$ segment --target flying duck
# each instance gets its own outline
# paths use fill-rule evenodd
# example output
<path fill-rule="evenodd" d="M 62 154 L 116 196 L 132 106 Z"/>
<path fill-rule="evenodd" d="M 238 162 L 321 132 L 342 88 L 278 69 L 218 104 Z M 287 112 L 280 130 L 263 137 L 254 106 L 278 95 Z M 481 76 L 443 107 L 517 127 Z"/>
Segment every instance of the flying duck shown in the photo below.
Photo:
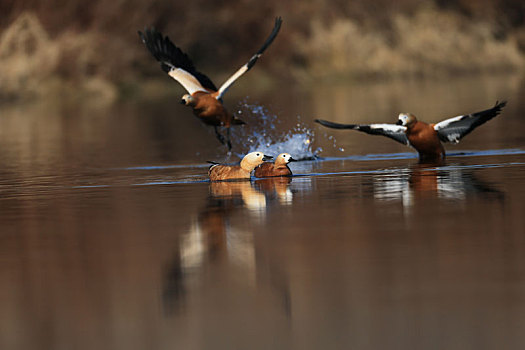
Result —
<path fill-rule="evenodd" d="M 169 38 L 153 28 L 144 30 L 144 33 L 138 32 L 141 39 L 156 60 L 161 63 L 161 68 L 184 87 L 188 93 L 182 96 L 181 103 L 193 108 L 194 114 L 206 124 L 214 127 L 216 136 L 221 143 L 226 145 L 231 151 L 230 130 L 231 125 L 245 124 L 242 120 L 229 113 L 223 105 L 222 98 L 226 92 L 236 80 L 253 67 L 258 59 L 273 41 L 279 32 L 282 21 L 281 17 L 277 17 L 272 32 L 258 51 L 251 57 L 249 61 L 238 70 L 217 89 L 213 82 L 205 75 L 197 70 L 188 56 L 179 48 L 173 44 Z M 226 139 L 217 128 L 222 126 L 226 128 Z"/>
<path fill-rule="evenodd" d="M 295 161 L 290 154 L 286 153 L 282 153 L 277 156 L 274 163 L 269 162 L 265 162 L 256 167 L 254 173 L 255 177 L 260 178 L 266 177 L 283 176 L 290 176 L 293 174 L 287 164 L 291 162 Z"/>
<path fill-rule="evenodd" d="M 250 179 L 250 174 L 257 166 L 261 164 L 265 161 L 273 158 L 273 157 L 265 155 L 261 152 L 256 151 L 247 154 L 241 161 L 239 165 L 224 165 L 212 162 L 213 165 L 209 168 L 208 174 L 211 181 L 216 181 L 236 179 Z"/>
<path fill-rule="evenodd" d="M 318 119 L 314 121 L 329 128 L 342 129 L 352 129 L 374 135 L 380 135 L 388 137 L 396 141 L 416 149 L 419 154 L 420 161 L 435 161 L 445 158 L 445 151 L 441 142 L 447 142 L 458 143 L 460 139 L 468 134 L 477 127 L 481 125 L 500 114 L 502 109 L 506 104 L 506 100 L 500 103 L 498 101 L 494 107 L 483 111 L 455 117 L 447 119 L 435 124 L 428 124 L 418 120 L 413 114 L 407 113 L 400 113 L 396 124 L 341 124 Z"/>

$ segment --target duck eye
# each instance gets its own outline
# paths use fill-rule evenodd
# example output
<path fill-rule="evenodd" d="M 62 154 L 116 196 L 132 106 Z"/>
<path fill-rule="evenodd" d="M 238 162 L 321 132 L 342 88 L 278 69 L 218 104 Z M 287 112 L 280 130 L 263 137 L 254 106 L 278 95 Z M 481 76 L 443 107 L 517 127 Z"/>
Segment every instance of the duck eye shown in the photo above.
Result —
<path fill-rule="evenodd" d="M 258 153 L 255 155 L 258 157 L 261 155 Z"/>

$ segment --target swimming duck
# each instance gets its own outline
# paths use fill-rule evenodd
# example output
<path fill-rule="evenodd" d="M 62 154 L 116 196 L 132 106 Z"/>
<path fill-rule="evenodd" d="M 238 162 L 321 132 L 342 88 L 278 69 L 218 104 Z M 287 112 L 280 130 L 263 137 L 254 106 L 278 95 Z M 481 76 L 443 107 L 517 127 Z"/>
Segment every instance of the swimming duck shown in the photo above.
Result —
<path fill-rule="evenodd" d="M 209 169 L 208 174 L 211 181 L 216 181 L 236 179 L 250 179 L 250 175 L 253 170 L 260 164 L 267 160 L 272 159 L 273 157 L 265 155 L 261 152 L 256 151 L 247 154 L 241 161 L 239 165 L 225 165 L 214 163 Z"/>
<path fill-rule="evenodd" d="M 506 101 L 501 102 L 497 102 L 494 107 L 483 111 L 455 117 L 447 119 L 435 124 L 428 124 L 418 120 L 412 113 L 399 113 L 397 124 L 341 124 L 319 119 L 314 121 L 329 128 L 342 129 L 352 129 L 374 135 L 380 135 L 388 137 L 396 141 L 406 145 L 411 146 L 417 150 L 421 161 L 430 161 L 441 160 L 445 158 L 445 151 L 441 142 L 447 142 L 458 143 L 460 139 L 468 134 L 477 127 L 497 116 L 506 105 Z"/>
<path fill-rule="evenodd" d="M 254 173 L 255 177 L 260 178 L 264 177 L 285 176 L 290 176 L 293 174 L 287 164 L 291 162 L 295 161 L 290 154 L 286 153 L 282 153 L 277 156 L 274 163 L 269 162 L 265 162 L 256 167 Z"/>
<path fill-rule="evenodd" d="M 223 105 L 222 100 L 225 93 L 238 78 L 251 69 L 258 59 L 273 41 L 280 30 L 282 19 L 278 17 L 271 33 L 259 50 L 253 55 L 249 61 L 238 70 L 217 89 L 213 82 L 205 75 L 197 70 L 188 56 L 179 48 L 173 44 L 169 38 L 153 28 L 144 30 L 144 33 L 138 32 L 141 39 L 156 60 L 161 63 L 161 68 L 184 87 L 188 93 L 182 96 L 181 103 L 192 108 L 195 115 L 203 122 L 214 127 L 216 136 L 221 143 L 226 145 L 231 151 L 230 126 L 235 125 L 245 124 L 242 120 L 229 113 Z M 218 127 L 226 127 L 226 138 L 219 132 Z"/>

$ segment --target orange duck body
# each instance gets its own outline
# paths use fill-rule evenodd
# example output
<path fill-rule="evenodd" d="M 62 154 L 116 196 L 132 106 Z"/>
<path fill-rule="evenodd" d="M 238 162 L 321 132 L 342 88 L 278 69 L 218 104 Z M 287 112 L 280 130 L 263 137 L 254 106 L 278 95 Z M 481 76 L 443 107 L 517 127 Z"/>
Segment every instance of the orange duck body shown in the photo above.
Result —
<path fill-rule="evenodd" d="M 260 178 L 266 177 L 287 176 L 292 176 L 292 172 L 287 164 L 292 161 L 296 161 L 287 153 L 282 153 L 276 158 L 275 163 L 266 162 L 261 164 L 255 168 L 255 172 L 254 173 L 255 177 Z"/>

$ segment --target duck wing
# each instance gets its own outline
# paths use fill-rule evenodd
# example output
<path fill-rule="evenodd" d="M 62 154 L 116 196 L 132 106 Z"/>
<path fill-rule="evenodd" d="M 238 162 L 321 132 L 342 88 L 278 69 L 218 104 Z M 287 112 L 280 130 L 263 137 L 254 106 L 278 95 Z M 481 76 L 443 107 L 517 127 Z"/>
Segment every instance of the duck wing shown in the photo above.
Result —
<path fill-rule="evenodd" d="M 493 108 L 482 111 L 447 119 L 438 123 L 433 126 L 437 133 L 440 140 L 444 142 L 449 142 L 458 143 L 460 139 L 467 135 L 474 129 L 500 114 L 501 110 L 506 105 L 506 101 L 500 102 L 496 102 L 496 104 Z"/>
<path fill-rule="evenodd" d="M 380 135 L 388 137 L 396 141 L 405 145 L 409 145 L 408 139 L 406 135 L 406 127 L 394 124 L 342 124 L 319 119 L 316 119 L 315 122 L 327 127 L 337 129 L 348 129 L 360 131 L 368 134 L 375 135 Z"/>
<path fill-rule="evenodd" d="M 271 33 L 259 50 L 252 56 L 248 62 L 239 69 L 230 77 L 222 84 L 218 91 L 216 98 L 220 100 L 226 92 L 233 84 L 236 80 L 253 67 L 259 58 L 267 48 L 273 41 L 279 32 L 282 22 L 282 17 L 276 17 L 274 27 Z"/>
<path fill-rule="evenodd" d="M 161 63 L 161 68 L 173 78 L 176 80 L 191 94 L 197 91 L 209 92 L 208 90 L 216 91 L 217 89 L 212 81 L 205 75 L 197 70 L 194 66 L 190 58 L 182 50 L 172 43 L 168 36 L 164 36 L 154 28 L 149 29 L 147 28 L 142 32 L 138 32 L 140 38 L 155 59 Z"/>

